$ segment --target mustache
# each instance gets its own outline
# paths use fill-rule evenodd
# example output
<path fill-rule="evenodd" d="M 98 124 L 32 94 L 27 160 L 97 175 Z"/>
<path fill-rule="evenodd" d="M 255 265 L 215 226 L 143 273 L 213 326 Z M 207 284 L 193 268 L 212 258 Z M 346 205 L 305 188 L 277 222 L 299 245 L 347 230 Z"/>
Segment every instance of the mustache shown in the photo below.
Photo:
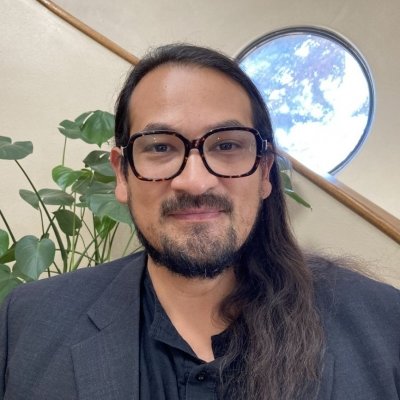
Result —
<path fill-rule="evenodd" d="M 205 207 L 216 208 L 230 214 L 233 210 L 233 204 L 227 197 L 210 193 L 206 193 L 201 195 L 193 195 L 184 193 L 178 195 L 174 198 L 168 199 L 164 201 L 161 205 L 161 216 L 164 217 L 171 213 L 179 211 L 190 208 L 198 208 Z"/>

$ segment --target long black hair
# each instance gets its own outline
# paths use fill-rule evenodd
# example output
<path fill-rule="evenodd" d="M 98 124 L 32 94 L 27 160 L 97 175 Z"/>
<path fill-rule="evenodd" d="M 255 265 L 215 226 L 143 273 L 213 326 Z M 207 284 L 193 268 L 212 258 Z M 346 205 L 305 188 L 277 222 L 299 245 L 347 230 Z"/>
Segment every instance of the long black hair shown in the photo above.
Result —
<path fill-rule="evenodd" d="M 255 400 L 260 399 L 285 400 L 305 397 L 310 400 L 315 394 L 320 374 L 323 345 L 323 332 L 314 303 L 313 277 L 293 236 L 289 225 L 278 165 L 274 163 L 270 171 L 271 195 L 263 201 L 250 242 L 246 247 L 240 263 L 235 268 L 237 287 L 221 304 L 220 314 L 229 324 L 229 341 L 225 355 L 222 360 L 221 374 L 222 384 L 220 390 L 221 398 Z M 269 114 L 261 95 L 253 83 L 234 61 L 222 54 L 211 49 L 184 44 L 174 44 L 158 48 L 148 53 L 130 73 L 117 101 L 115 141 L 117 146 L 124 146 L 128 141 L 132 122 L 129 118 L 129 102 L 135 87 L 146 74 L 158 67 L 165 64 L 190 66 L 217 70 L 239 84 L 247 93 L 251 102 L 253 125 L 270 144 L 270 152 L 277 154 Z"/>

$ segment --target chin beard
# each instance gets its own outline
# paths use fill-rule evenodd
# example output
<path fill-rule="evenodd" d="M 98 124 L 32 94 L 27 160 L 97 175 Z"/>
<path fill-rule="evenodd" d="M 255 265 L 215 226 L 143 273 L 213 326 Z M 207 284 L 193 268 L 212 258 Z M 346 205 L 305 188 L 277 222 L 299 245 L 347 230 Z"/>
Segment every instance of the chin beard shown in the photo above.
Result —
<path fill-rule="evenodd" d="M 137 231 L 138 238 L 149 255 L 156 264 L 164 267 L 172 272 L 187 278 L 195 278 L 212 279 L 219 275 L 228 268 L 238 263 L 240 258 L 241 249 L 237 249 L 236 241 L 236 235 L 233 229 L 229 229 L 224 240 L 218 240 L 210 241 L 206 236 L 204 232 L 197 232 L 189 237 L 184 243 L 178 243 L 174 240 L 164 235 L 160 237 L 161 250 L 157 250 L 145 237 L 138 229 Z M 198 231 L 202 229 L 193 229 Z"/>
<path fill-rule="evenodd" d="M 134 214 L 130 208 L 133 221 L 136 227 L 138 238 L 149 255 L 156 264 L 166 268 L 172 272 L 188 278 L 201 278 L 208 279 L 215 278 L 228 268 L 238 265 L 242 255 L 251 240 L 253 228 L 244 244 L 238 242 L 237 236 L 233 226 L 229 226 L 223 234 L 217 237 L 211 234 L 212 227 L 207 223 L 200 223 L 195 225 L 182 237 L 177 238 L 164 233 L 160 235 L 157 248 L 148 240 L 135 222 Z M 212 194 L 205 194 L 198 196 L 194 196 L 187 194 L 181 194 L 175 198 L 164 201 L 161 207 L 161 216 L 160 225 L 169 213 L 185 208 L 206 206 L 217 207 L 230 215 L 234 207 L 228 198 Z"/>

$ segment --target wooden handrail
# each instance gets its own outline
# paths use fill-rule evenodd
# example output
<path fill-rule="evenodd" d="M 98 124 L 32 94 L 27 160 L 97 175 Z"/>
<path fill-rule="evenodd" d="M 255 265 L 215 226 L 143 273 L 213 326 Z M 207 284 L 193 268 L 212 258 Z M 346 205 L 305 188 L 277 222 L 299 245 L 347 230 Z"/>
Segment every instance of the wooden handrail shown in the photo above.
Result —
<path fill-rule="evenodd" d="M 372 224 L 395 241 L 400 244 L 400 220 L 394 216 L 339 181 L 333 176 L 329 174 L 321 175 L 311 170 L 295 159 L 287 154 L 283 155 L 291 162 L 293 169 L 305 177 L 347 207 Z"/>
<path fill-rule="evenodd" d="M 294 169 L 299 173 L 347 207 L 362 217 L 395 241 L 400 244 L 400 220 L 376 205 L 347 186 L 341 183 L 330 174 L 321 175 L 311 170 L 292 157 L 286 154 L 286 158 L 290 160 Z M 139 58 L 130 53 L 111 40 L 96 31 L 60 7 L 50 0 L 36 0 L 58 16 L 94 40 L 131 64 L 135 65 L 139 62 Z"/>
<path fill-rule="evenodd" d="M 49 0 L 36 0 L 43 5 L 55 14 L 91 38 L 117 55 L 133 65 L 135 65 L 140 61 L 137 57 L 130 53 L 114 42 L 90 27 L 77 18 L 75 17 L 53 2 Z"/>

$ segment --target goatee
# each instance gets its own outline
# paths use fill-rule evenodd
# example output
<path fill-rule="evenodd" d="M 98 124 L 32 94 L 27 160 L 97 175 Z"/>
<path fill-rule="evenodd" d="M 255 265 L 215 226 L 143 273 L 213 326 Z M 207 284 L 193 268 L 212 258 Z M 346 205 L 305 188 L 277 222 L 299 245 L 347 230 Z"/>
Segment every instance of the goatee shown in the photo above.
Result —
<path fill-rule="evenodd" d="M 209 232 L 214 228 L 207 222 L 195 224 L 186 232 L 185 237 L 176 238 L 167 234 L 161 234 L 159 239 L 160 249 L 155 248 L 146 238 L 136 224 L 138 238 L 149 255 L 157 265 L 167 267 L 170 271 L 185 277 L 210 279 L 219 275 L 226 269 L 240 262 L 241 250 L 237 243 L 237 236 L 233 226 L 229 226 L 219 238 Z M 171 213 L 185 209 L 205 207 L 216 208 L 227 214 L 228 218 L 232 214 L 233 206 L 230 200 L 225 197 L 214 194 L 205 194 L 198 196 L 186 194 L 181 194 L 172 199 L 165 200 L 161 206 L 161 217 L 160 224 Z"/>

